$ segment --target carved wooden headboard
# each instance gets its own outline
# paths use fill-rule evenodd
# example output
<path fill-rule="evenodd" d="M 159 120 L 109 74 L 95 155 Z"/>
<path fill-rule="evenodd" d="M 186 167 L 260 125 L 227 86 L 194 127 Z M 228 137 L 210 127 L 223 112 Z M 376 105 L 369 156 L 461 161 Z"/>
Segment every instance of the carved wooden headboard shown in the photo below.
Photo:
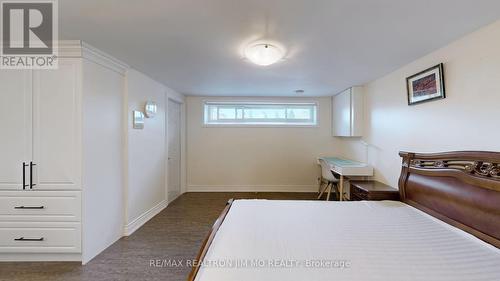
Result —
<path fill-rule="evenodd" d="M 402 170 L 399 182 L 400 193 L 402 201 L 446 222 L 472 234 L 477 237 L 495 246 L 500 248 L 500 152 L 464 151 L 462 152 L 453 152 L 426 154 L 406 152 L 399 152 L 402 159 Z"/>

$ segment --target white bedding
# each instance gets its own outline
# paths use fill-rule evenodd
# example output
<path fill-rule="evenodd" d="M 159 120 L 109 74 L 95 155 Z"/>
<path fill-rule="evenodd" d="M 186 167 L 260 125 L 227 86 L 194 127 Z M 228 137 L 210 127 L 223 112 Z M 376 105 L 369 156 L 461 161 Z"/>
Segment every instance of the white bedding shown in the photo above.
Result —
<path fill-rule="evenodd" d="M 329 202 L 301 201 L 235 200 L 214 240 L 197 275 L 196 281 L 255 281 L 344 280 L 369 281 L 374 280 L 393 281 L 444 281 L 479 280 L 500 281 L 500 250 L 458 229 L 448 225 L 404 203 L 391 201 Z"/>

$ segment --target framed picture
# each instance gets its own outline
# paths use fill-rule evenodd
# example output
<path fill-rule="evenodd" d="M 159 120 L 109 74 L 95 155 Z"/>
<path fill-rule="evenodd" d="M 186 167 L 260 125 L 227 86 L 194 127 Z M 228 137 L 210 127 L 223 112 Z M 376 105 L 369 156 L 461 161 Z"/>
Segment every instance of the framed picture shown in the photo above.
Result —
<path fill-rule="evenodd" d="M 444 77 L 443 72 L 443 63 L 437 65 L 411 76 L 406 79 L 407 85 L 408 105 L 412 105 L 437 99 L 444 99 L 445 97 Z"/>

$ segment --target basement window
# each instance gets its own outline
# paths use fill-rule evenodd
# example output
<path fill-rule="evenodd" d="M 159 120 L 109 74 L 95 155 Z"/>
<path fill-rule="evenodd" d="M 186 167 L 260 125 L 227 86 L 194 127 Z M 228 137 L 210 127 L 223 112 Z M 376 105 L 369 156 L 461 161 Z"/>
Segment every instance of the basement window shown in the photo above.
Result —
<path fill-rule="evenodd" d="M 205 102 L 204 107 L 204 125 L 226 125 L 261 126 L 317 126 L 317 117 L 318 105 L 315 103 L 280 103 L 258 102 L 245 103 L 223 102 Z"/>

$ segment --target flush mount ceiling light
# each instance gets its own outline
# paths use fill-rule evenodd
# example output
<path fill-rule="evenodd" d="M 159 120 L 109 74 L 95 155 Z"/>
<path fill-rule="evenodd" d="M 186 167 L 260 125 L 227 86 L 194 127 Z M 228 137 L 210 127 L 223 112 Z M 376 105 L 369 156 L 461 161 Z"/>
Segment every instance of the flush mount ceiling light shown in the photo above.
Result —
<path fill-rule="evenodd" d="M 252 44 L 245 48 L 245 57 L 253 63 L 259 65 L 263 66 L 267 66 L 275 63 L 281 60 L 284 56 L 284 50 L 279 47 L 278 46 L 266 43 L 258 43 L 256 44 Z"/>

